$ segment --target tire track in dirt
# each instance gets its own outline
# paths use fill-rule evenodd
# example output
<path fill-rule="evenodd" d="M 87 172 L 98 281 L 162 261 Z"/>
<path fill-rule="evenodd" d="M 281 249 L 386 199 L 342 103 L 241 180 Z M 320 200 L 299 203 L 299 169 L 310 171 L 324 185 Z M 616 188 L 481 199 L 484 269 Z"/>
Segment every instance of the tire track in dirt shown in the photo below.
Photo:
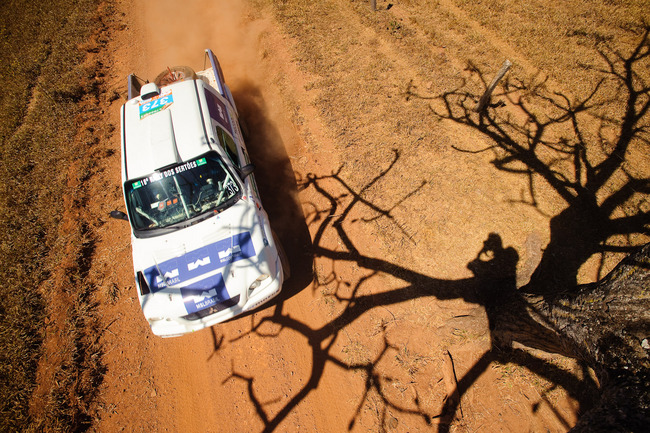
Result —
<path fill-rule="evenodd" d="M 514 63 L 524 68 L 529 75 L 533 76 L 543 72 L 506 41 L 483 26 L 455 4 L 453 0 L 440 0 L 439 4 L 456 18 L 460 22 L 484 38 L 494 47 L 500 51 L 509 59 Z"/>
<path fill-rule="evenodd" d="M 489 80 L 497 71 L 497 66 L 507 59 L 513 63 L 513 69 L 508 75 L 513 76 L 518 76 L 533 83 L 542 83 L 550 89 L 572 98 L 572 92 L 552 77 L 552 73 L 543 69 L 512 43 L 507 40 L 506 32 L 499 34 L 483 25 L 453 0 L 440 0 L 436 2 L 435 13 L 441 21 L 449 21 L 450 25 L 463 29 L 462 33 L 468 45 L 477 45 L 477 40 L 491 48 L 482 47 L 482 50 L 489 51 L 494 56 L 486 59 L 483 52 L 481 57 L 484 62 L 494 65 L 495 69 L 483 71 L 488 74 L 482 80 Z M 398 5 L 390 8 L 388 12 L 401 22 L 407 23 L 417 29 L 414 36 L 418 38 L 423 46 L 430 46 L 432 59 L 443 54 L 445 62 L 449 62 L 455 71 L 466 71 L 468 66 L 467 59 L 464 52 L 459 56 L 444 47 L 436 47 L 426 38 L 427 29 L 409 18 L 416 15 L 425 6 Z M 552 8 L 556 6 L 545 5 L 544 8 Z M 489 81 L 483 84 L 487 86 Z"/>

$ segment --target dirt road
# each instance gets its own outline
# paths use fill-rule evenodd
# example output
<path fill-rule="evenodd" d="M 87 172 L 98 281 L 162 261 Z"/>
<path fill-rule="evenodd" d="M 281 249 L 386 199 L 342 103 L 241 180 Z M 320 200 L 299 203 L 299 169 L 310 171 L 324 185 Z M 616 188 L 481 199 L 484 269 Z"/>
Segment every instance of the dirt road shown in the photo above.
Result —
<path fill-rule="evenodd" d="M 188 65 L 201 70 L 205 47 L 216 52 L 251 134 L 249 146 L 264 203 L 292 263 L 292 276 L 279 299 L 258 312 L 192 335 L 164 340 L 152 336 L 140 311 L 134 286 L 128 225 L 105 218 L 111 209 L 122 208 L 119 167 L 119 133 L 109 145 L 115 152 L 100 162 L 102 175 L 91 178 L 96 198 L 93 211 L 101 221 L 90 275 L 97 283 L 104 327 L 101 333 L 105 367 L 95 431 L 246 432 L 275 431 L 567 431 L 595 387 L 588 372 L 569 359 L 521 352 L 512 362 L 489 354 L 490 338 L 485 307 L 468 293 L 477 290 L 470 265 L 492 232 L 512 258 L 508 264 L 520 283 L 530 277 L 549 238 L 549 219 L 564 207 L 562 199 L 538 183 L 532 198 L 529 177 L 494 169 L 492 153 L 470 153 L 491 145 L 483 134 L 431 114 L 445 105 L 434 97 L 465 82 L 480 90 L 480 80 L 465 67 L 475 54 L 483 68 L 494 72 L 507 55 L 517 64 L 513 74 L 545 72 L 545 57 L 527 55 L 531 51 L 517 39 L 506 41 L 464 3 L 445 0 L 434 10 L 380 2 L 374 15 L 362 1 L 295 2 L 270 8 L 264 1 L 189 1 L 150 0 L 137 3 L 118 2 L 120 23 L 110 42 L 111 88 L 123 94 L 128 72 L 151 78 L 167 66 Z M 107 120 L 119 130 L 119 99 L 106 107 Z M 569 94 L 566 75 L 554 75 L 547 82 Z M 608 267 L 585 267 L 580 278 L 593 280 Z M 428 41 L 437 33 L 438 45 Z"/>
<path fill-rule="evenodd" d="M 123 86 L 126 74 L 133 71 L 150 78 L 167 65 L 186 64 L 201 69 L 204 49 L 209 46 L 216 52 L 242 110 L 258 146 L 267 154 L 260 165 L 266 165 L 266 177 L 275 179 L 273 185 L 261 190 L 282 189 L 272 194 L 280 203 L 267 205 L 269 212 L 283 221 L 275 225 L 291 255 L 294 274 L 278 303 L 260 312 L 181 339 L 162 340 L 152 336 L 139 310 L 130 268 L 128 226 L 109 222 L 95 263 L 108 271 L 120 289 L 114 307 L 107 311 L 106 356 L 107 367 L 102 398 L 104 408 L 97 431 L 259 431 L 281 425 L 280 430 L 329 431 L 333 425 L 346 425 L 356 390 L 347 385 L 346 370 L 340 366 L 323 367 L 324 359 L 315 359 L 304 335 L 278 324 L 260 325 L 262 318 L 286 311 L 298 323 L 317 329 L 327 324 L 327 315 L 322 313 L 322 304 L 310 286 L 311 264 L 308 256 L 309 238 L 298 200 L 296 186 L 288 155 L 298 155 L 303 145 L 291 123 L 285 117 L 284 102 L 272 88 L 263 89 L 268 71 L 259 63 L 261 34 L 271 31 L 266 37 L 276 39 L 281 50 L 283 41 L 266 17 L 253 18 L 242 2 L 225 2 L 219 5 L 208 2 L 192 2 L 180 11 L 175 2 L 148 2 L 137 10 L 127 10 L 127 21 L 133 20 L 116 41 L 115 56 L 116 86 Z M 106 163 L 112 185 L 119 185 L 119 158 Z M 285 67 L 290 66 L 290 53 L 277 50 L 274 62 Z M 114 186 L 111 206 L 120 207 L 118 192 Z M 118 106 L 112 106 L 113 121 L 118 122 Z M 113 144 L 119 149 L 118 136 Z"/>

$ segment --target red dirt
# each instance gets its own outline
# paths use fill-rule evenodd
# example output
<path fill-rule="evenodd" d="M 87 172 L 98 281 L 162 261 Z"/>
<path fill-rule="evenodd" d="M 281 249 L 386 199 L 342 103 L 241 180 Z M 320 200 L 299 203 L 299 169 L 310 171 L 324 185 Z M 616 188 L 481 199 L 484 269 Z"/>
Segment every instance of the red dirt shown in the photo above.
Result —
<path fill-rule="evenodd" d="M 341 153 L 336 135 L 314 103 L 320 92 L 309 88 L 313 80 L 294 62 L 293 39 L 282 31 L 271 15 L 244 1 L 214 2 L 162 0 L 119 4 L 126 28 L 114 33 L 107 56 L 111 59 L 110 87 L 124 95 L 127 73 L 151 78 L 167 66 L 188 65 L 201 70 L 205 47 L 214 49 L 254 137 L 249 149 L 259 168 L 257 175 L 265 205 L 290 257 L 293 275 L 279 300 L 254 313 L 182 338 L 161 339 L 152 335 L 141 312 L 134 286 L 128 225 L 107 218 L 108 211 L 123 208 L 119 168 L 119 133 L 106 145 L 116 153 L 99 161 L 101 175 L 91 178 L 92 212 L 104 222 L 96 229 L 97 241 L 90 274 L 99 288 L 105 367 L 94 431 L 245 432 L 274 431 L 442 431 L 448 424 L 450 431 L 565 431 L 575 423 L 578 395 L 516 363 L 501 362 L 488 354 L 490 339 L 484 307 L 460 297 L 412 293 L 393 303 L 375 302 L 370 296 L 343 315 L 346 297 L 385 294 L 408 285 L 412 278 L 431 278 L 432 293 L 473 275 L 465 265 L 476 257 L 487 235 L 500 227 L 505 246 L 516 245 L 520 253 L 519 274 L 529 277 L 548 238 L 548 217 L 533 211 L 512 210 L 510 199 L 526 188 L 525 180 L 506 174 L 495 174 L 486 154 L 452 163 L 438 158 L 429 168 L 441 176 L 423 175 L 414 160 L 403 157 L 405 166 L 387 173 L 390 185 L 363 193 L 385 209 L 426 181 L 417 199 L 408 199 L 384 219 L 360 205 L 351 208 L 338 232 L 334 223 L 354 197 L 341 183 L 344 179 L 356 192 L 387 168 L 394 155 L 388 149 L 383 165 Z M 350 250 L 349 242 L 366 258 L 380 258 L 404 269 L 399 272 L 377 271 L 354 260 L 312 259 L 311 246 L 343 253 Z M 479 148 L 486 139 L 450 123 L 437 155 L 451 155 L 448 142 Z M 585 373 L 572 360 L 537 353 L 544 364 L 582 380 Z M 303 185 L 313 176 L 327 177 L 344 164 L 367 172 L 365 181 L 340 175 Z M 394 56 L 395 68 L 410 68 L 406 60 L 394 47 L 379 44 L 379 50 Z M 119 99 L 106 106 L 107 119 L 119 131 Z M 463 74 L 464 61 L 447 52 L 448 66 Z M 446 399 L 461 399 L 454 413 L 441 415 Z M 533 63 L 512 47 L 505 51 L 526 67 Z M 475 375 L 474 380 L 458 394 L 457 381 Z M 558 200 L 539 194 L 551 209 L 559 210 Z M 447 0 L 441 2 L 453 14 L 463 13 Z M 338 199 L 336 209 L 317 186 Z M 414 145 L 413 153 L 435 151 Z M 342 27 L 358 25 L 352 16 Z M 391 11 L 399 16 L 399 4 Z"/>

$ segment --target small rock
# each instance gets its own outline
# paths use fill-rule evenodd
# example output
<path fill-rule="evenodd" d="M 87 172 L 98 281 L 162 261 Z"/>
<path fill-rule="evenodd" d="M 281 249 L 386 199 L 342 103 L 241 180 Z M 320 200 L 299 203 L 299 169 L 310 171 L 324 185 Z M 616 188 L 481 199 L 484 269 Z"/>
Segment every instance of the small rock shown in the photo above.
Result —
<path fill-rule="evenodd" d="M 647 338 L 646 338 L 642 340 L 641 344 L 642 348 L 646 349 L 646 350 L 650 349 L 650 343 L 649 343 Z"/>

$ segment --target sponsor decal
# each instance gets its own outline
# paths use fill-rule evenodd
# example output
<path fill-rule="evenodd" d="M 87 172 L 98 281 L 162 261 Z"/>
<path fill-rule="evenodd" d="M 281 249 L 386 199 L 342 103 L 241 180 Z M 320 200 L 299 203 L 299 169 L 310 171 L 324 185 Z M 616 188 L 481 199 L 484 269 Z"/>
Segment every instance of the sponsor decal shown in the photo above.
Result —
<path fill-rule="evenodd" d="M 140 102 L 139 107 L 139 112 L 140 120 L 147 116 L 161 111 L 170 107 L 174 103 L 173 96 L 170 90 L 169 93 L 155 96 L 145 101 Z"/>
<path fill-rule="evenodd" d="M 132 189 L 134 190 L 148 185 L 151 183 L 157 182 L 168 177 L 177 175 L 186 171 L 194 169 L 207 163 L 206 158 L 202 158 L 184 163 L 163 171 L 155 172 L 149 176 L 136 181 L 132 183 Z M 166 204 L 171 206 L 171 202 Z M 156 206 L 152 206 L 153 209 Z"/>
<path fill-rule="evenodd" d="M 259 226 L 260 227 L 262 232 L 263 242 L 264 246 L 269 246 L 269 242 L 268 241 L 266 232 L 264 226 L 264 222 L 261 217 L 260 213 L 258 212 L 256 215 L 258 220 Z"/>
<path fill-rule="evenodd" d="M 222 275 L 219 273 L 199 280 L 187 285 L 183 283 L 192 280 L 220 269 L 230 263 L 253 257 L 256 255 L 250 232 L 244 232 L 221 240 L 188 253 L 182 256 L 171 259 L 145 269 L 143 273 L 153 293 L 171 286 L 179 286 L 188 314 L 212 306 L 229 298 Z"/>
<path fill-rule="evenodd" d="M 149 285 L 152 292 L 155 292 L 163 289 L 168 286 L 172 286 L 181 282 L 180 275 L 179 259 L 175 258 L 146 269 L 143 273 Z"/>
<path fill-rule="evenodd" d="M 241 255 L 241 247 L 238 245 L 234 245 L 233 247 L 227 248 L 227 249 L 223 251 L 219 251 L 218 253 L 220 261 L 225 262 L 231 262 L 233 257 Z"/>
<path fill-rule="evenodd" d="M 222 274 L 218 273 L 208 278 L 199 281 L 180 289 L 185 307 L 188 314 L 194 313 L 201 310 L 212 307 L 231 298 L 227 291 L 223 279 Z"/>
<path fill-rule="evenodd" d="M 155 280 L 155 284 L 160 287 L 164 287 L 166 285 L 174 285 L 173 281 L 179 281 L 179 270 L 176 268 L 164 273 L 163 275 L 158 275 Z"/>
<path fill-rule="evenodd" d="M 193 262 L 189 262 L 187 265 L 188 267 L 188 271 L 193 271 L 197 269 L 201 266 L 211 265 L 210 257 L 208 256 L 207 256 L 202 259 L 199 259 Z"/>
<path fill-rule="evenodd" d="M 190 161 L 185 163 L 163 171 L 154 173 L 150 176 L 141 180 L 143 185 L 150 183 L 156 182 L 168 177 L 176 175 L 181 173 L 195 168 L 201 165 L 205 164 L 205 158 L 194 161 Z M 203 160 L 202 164 L 198 163 Z"/>
<path fill-rule="evenodd" d="M 222 126 L 233 136 L 232 128 L 225 104 L 215 95 L 206 89 L 205 92 L 208 108 L 209 113 L 211 118 L 217 122 Z"/>

